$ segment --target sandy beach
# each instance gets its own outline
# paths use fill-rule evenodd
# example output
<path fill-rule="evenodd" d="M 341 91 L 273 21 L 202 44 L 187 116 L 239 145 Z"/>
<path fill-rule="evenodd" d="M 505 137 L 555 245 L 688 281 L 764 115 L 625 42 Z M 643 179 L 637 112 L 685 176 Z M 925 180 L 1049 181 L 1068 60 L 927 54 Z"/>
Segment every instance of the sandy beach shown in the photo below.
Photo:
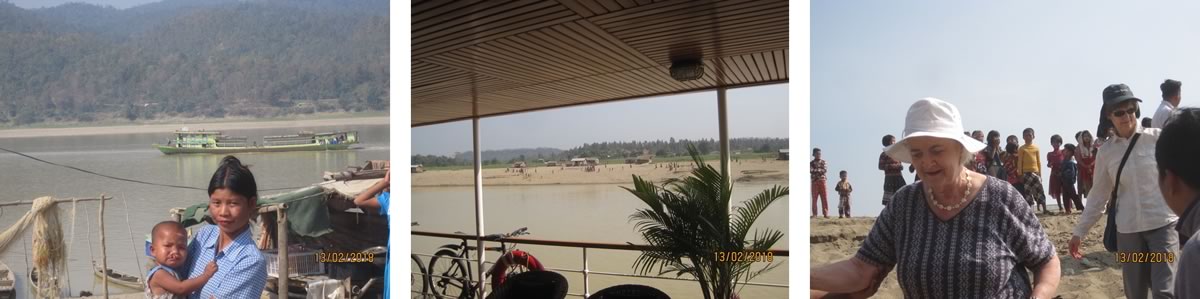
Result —
<path fill-rule="evenodd" d="M 641 165 L 611 164 L 600 166 L 597 172 L 586 172 L 583 167 L 549 167 L 541 166 L 528 168 L 524 173 L 508 171 L 504 168 L 496 169 L 483 169 L 484 185 L 492 186 L 513 185 L 593 184 L 632 184 L 632 175 L 638 175 L 656 182 L 669 178 L 687 176 L 691 170 L 690 166 L 673 169 L 667 167 L 667 163 L 654 163 Z M 732 165 L 735 182 L 758 182 L 777 181 L 787 185 L 788 175 L 788 161 L 743 159 Z M 473 169 L 462 170 L 434 170 L 412 174 L 412 186 L 417 187 L 442 186 L 473 186 Z M 707 161 L 711 165 L 719 168 L 719 162 Z M 677 162 L 678 165 L 690 165 L 690 163 Z"/>
<path fill-rule="evenodd" d="M 168 133 L 184 127 L 214 131 L 238 129 L 259 129 L 326 126 L 343 125 L 385 125 L 390 123 L 389 116 L 375 116 L 373 117 L 338 118 L 304 120 L 254 121 L 222 122 L 206 122 L 192 121 L 164 124 L 130 125 L 114 126 L 55 128 L 36 128 L 0 130 L 0 138 L 46 137 L 124 134 L 153 133 Z"/>
<path fill-rule="evenodd" d="M 1053 243 L 1061 261 L 1062 269 L 1062 277 L 1057 295 L 1064 299 L 1081 298 L 1124 298 L 1120 268 L 1113 254 L 1104 250 L 1102 240 L 1105 223 L 1102 219 L 1091 231 L 1082 245 L 1083 260 L 1073 260 L 1068 253 L 1067 243 L 1071 236 L 1071 230 L 1078 221 L 1079 214 L 1059 216 L 1039 216 L 1046 232 Z M 874 217 L 858 217 L 849 219 L 810 219 L 812 232 L 810 239 L 811 252 L 810 265 L 816 267 L 852 257 L 858 249 L 874 222 Z M 903 294 L 899 287 L 893 271 L 884 281 L 875 298 L 902 298 Z"/>

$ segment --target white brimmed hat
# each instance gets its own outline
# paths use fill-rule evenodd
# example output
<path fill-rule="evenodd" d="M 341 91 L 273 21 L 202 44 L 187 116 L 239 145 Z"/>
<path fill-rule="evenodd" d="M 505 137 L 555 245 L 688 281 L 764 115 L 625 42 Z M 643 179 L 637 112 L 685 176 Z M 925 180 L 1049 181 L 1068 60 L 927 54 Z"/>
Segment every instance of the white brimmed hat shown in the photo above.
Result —
<path fill-rule="evenodd" d="M 917 101 L 910 106 L 905 119 L 905 128 L 901 139 L 885 149 L 886 154 L 899 161 L 907 163 L 912 163 L 910 150 L 906 142 L 909 138 L 926 136 L 951 139 L 960 143 L 966 152 L 974 153 L 984 149 L 986 145 L 961 133 L 964 131 L 961 116 L 957 108 L 950 103 L 934 98 L 924 98 Z"/>

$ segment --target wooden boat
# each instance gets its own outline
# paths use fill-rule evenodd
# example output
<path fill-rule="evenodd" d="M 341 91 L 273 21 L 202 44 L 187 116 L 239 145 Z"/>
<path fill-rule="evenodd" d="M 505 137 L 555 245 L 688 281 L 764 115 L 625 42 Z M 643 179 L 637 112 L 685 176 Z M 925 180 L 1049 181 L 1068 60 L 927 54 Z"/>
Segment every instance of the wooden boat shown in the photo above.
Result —
<path fill-rule="evenodd" d="M 94 262 L 93 261 L 94 274 L 99 278 L 103 278 L 106 274 L 108 277 L 108 282 L 112 285 L 114 285 L 140 290 L 144 289 L 144 285 L 141 279 L 136 275 L 129 275 L 116 272 L 111 269 L 104 269 Z"/>
<path fill-rule="evenodd" d="M 14 275 L 9 267 L 5 263 L 0 262 L 0 299 L 9 299 L 16 298 L 15 289 L 15 279 Z"/>
<path fill-rule="evenodd" d="M 174 132 L 175 138 L 168 141 L 166 145 L 154 144 L 155 148 L 166 154 L 204 153 L 219 154 L 254 152 L 312 151 L 335 150 L 343 150 L 358 142 L 357 131 L 344 131 L 320 133 L 302 132 L 293 135 L 265 136 L 262 143 L 248 141 L 249 138 L 241 136 L 226 136 L 217 131 L 190 131 L 185 128 Z"/>

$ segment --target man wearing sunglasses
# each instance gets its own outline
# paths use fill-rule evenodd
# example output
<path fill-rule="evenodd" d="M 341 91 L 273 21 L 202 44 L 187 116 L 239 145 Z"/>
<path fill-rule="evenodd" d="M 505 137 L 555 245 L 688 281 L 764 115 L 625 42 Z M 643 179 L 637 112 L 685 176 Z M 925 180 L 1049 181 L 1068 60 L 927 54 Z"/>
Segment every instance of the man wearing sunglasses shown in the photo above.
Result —
<path fill-rule="evenodd" d="M 1163 101 L 1161 102 L 1152 118 L 1152 127 L 1161 129 L 1171 114 L 1172 111 L 1179 107 L 1181 100 L 1181 82 L 1176 80 L 1167 79 L 1160 85 Z"/>
<path fill-rule="evenodd" d="M 1116 225 L 1116 256 L 1121 265 L 1126 298 L 1149 298 L 1152 292 L 1154 298 L 1171 298 L 1174 291 L 1174 275 L 1177 268 L 1175 259 L 1179 253 L 1179 236 L 1175 228 L 1178 218 L 1165 203 L 1158 182 L 1158 169 L 1155 157 L 1156 144 L 1161 130 L 1141 127 L 1138 122 L 1140 115 L 1139 100 L 1125 84 L 1113 84 L 1104 89 L 1100 128 L 1112 127 L 1115 133 L 1097 153 L 1092 188 L 1086 207 L 1073 232 L 1073 236 L 1069 243 L 1070 255 L 1076 259 L 1082 258 L 1080 247 L 1082 239 L 1101 217 L 1101 213 L 1111 200 L 1115 201 L 1115 219 L 1110 225 Z"/>

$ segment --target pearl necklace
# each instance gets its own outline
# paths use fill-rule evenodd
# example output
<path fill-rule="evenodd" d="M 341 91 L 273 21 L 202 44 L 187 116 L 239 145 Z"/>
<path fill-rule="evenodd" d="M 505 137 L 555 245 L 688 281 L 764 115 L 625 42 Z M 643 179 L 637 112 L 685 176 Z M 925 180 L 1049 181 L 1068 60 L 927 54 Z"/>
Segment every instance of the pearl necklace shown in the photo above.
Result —
<path fill-rule="evenodd" d="M 964 172 L 964 178 L 966 181 L 967 186 L 964 190 L 963 195 L 960 201 L 952 206 L 947 206 L 940 203 L 935 200 L 932 189 L 928 185 L 924 188 L 927 193 L 927 199 L 929 203 L 942 210 L 949 211 L 962 207 L 968 200 L 968 196 L 972 187 L 972 183 L 968 176 Z"/>

